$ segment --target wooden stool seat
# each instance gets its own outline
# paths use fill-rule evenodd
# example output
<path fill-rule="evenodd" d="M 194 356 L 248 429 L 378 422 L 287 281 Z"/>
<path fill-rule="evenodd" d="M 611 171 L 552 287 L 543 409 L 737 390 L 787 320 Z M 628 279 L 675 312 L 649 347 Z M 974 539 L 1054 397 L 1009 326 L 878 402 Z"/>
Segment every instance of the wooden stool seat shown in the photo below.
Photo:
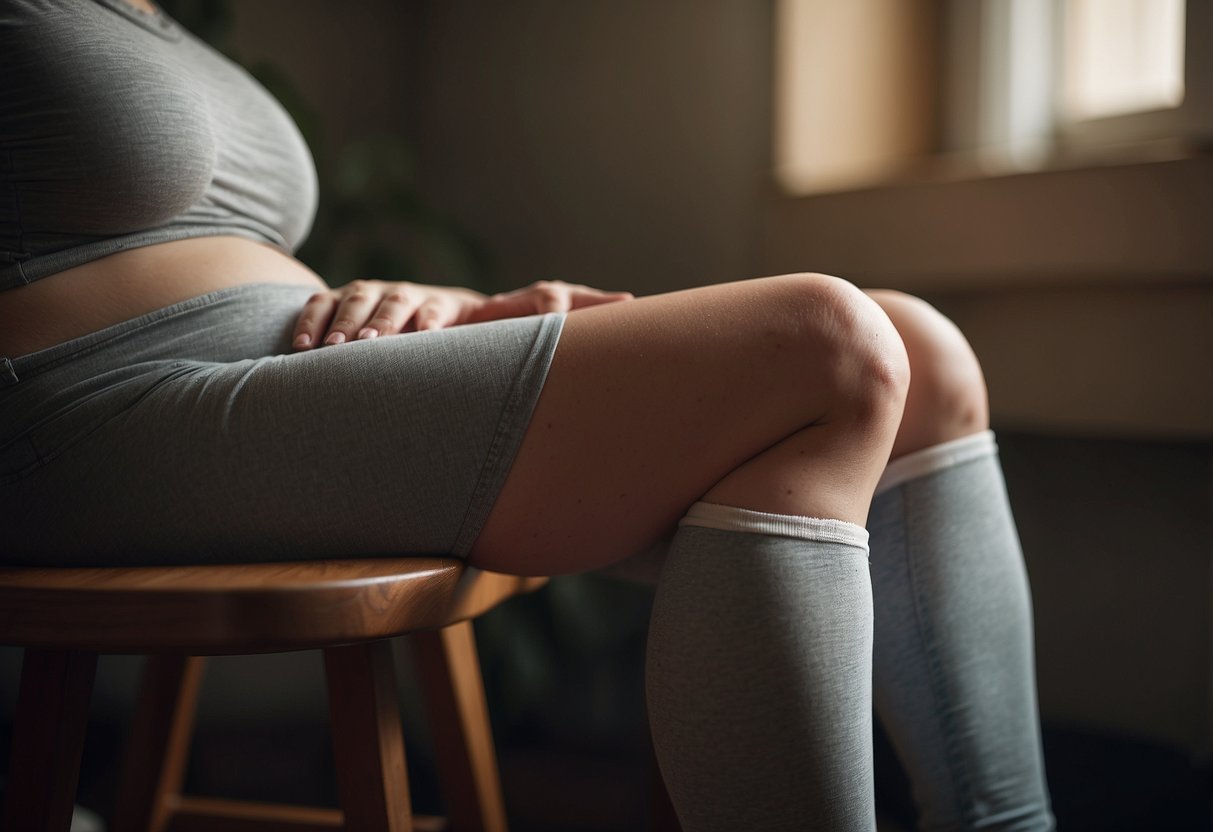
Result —
<path fill-rule="evenodd" d="M 508 598 L 541 586 L 547 579 L 513 577 L 475 570 L 458 559 L 426 557 L 238 565 L 86 569 L 0 568 L 0 644 L 25 647 L 5 808 L 5 830 L 68 829 L 98 653 L 148 654 L 113 823 L 115 830 L 316 830 L 505 829 L 505 817 L 470 621 Z M 203 656 L 315 649 L 324 650 L 341 810 L 283 807 L 185 797 L 181 794 Z M 450 823 L 411 817 L 390 644 L 384 639 L 409 633 L 435 736 L 436 755 Z"/>

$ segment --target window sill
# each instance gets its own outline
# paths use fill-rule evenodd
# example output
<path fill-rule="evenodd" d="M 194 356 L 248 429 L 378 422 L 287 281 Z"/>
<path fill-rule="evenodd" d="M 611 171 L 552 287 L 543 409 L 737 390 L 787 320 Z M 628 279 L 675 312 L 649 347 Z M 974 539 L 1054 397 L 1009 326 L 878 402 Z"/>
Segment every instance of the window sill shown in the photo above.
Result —
<path fill-rule="evenodd" d="M 811 269 L 843 275 L 859 283 L 920 292 L 1037 284 L 1059 285 L 1191 283 L 1213 281 L 1213 236 L 1206 231 L 1213 212 L 1213 155 L 1181 153 L 1156 146 L 1153 152 L 1164 159 L 1126 163 L 1119 161 L 1079 168 L 1061 167 L 1032 173 L 980 176 L 953 167 L 949 172 L 878 187 L 805 196 L 775 195 L 769 202 L 764 241 L 765 270 L 775 272 Z"/>
<path fill-rule="evenodd" d="M 981 359 L 989 382 L 994 427 L 1043 434 L 1213 441 L 1213 385 L 1208 384 L 1208 361 L 1213 350 L 1213 236 L 1208 230 L 1213 211 L 1213 156 L 1196 155 L 1170 160 L 948 181 L 922 181 L 857 191 L 771 200 L 765 239 L 766 273 L 811 270 L 841 275 L 863 286 L 892 288 L 923 295 L 962 327 Z"/>

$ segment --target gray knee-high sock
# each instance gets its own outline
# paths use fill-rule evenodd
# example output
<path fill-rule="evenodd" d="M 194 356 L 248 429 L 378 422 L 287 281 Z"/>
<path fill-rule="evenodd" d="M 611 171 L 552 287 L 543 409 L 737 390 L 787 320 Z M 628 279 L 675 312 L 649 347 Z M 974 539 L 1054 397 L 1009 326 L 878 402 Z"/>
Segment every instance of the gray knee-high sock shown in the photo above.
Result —
<path fill-rule="evenodd" d="M 1042 758 L 1036 697 L 1031 603 L 1024 565 L 992 434 L 987 432 L 917 452 L 892 463 L 878 487 L 869 522 L 875 619 L 874 696 L 878 715 L 910 776 L 922 830 L 1041 830 L 1053 828 Z"/>
<path fill-rule="evenodd" d="M 847 522 L 761 513 L 699 502 L 687 513 L 670 547 L 656 591 L 647 654 L 647 696 L 655 749 L 672 801 L 686 832 L 709 830 L 874 830 L 871 746 L 871 601 L 866 531 Z"/>

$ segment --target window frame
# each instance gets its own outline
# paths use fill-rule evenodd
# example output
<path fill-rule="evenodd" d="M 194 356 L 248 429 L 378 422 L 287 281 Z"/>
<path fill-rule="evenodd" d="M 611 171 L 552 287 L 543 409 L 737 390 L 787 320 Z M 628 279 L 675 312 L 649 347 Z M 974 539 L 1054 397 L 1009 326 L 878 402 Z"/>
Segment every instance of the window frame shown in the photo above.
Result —
<path fill-rule="evenodd" d="M 1061 155 L 1071 157 L 1102 148 L 1169 143 L 1180 147 L 1203 148 L 1213 141 L 1213 53 L 1200 40 L 1200 36 L 1213 32 L 1213 5 L 1205 0 L 1188 0 L 1185 4 L 1184 98 L 1177 106 L 1081 120 L 1057 119 L 1056 144 Z"/>
<path fill-rule="evenodd" d="M 1201 48 L 1200 33 L 1213 32 L 1213 3 L 1197 0 L 1185 2 L 1184 99 L 1177 107 L 1077 120 L 1063 116 L 1060 99 L 1064 10 L 1058 0 L 916 0 L 913 15 L 902 19 L 906 31 L 891 43 L 902 52 L 911 40 L 922 55 L 943 55 L 943 61 L 927 57 L 920 73 L 889 72 L 852 79 L 855 97 L 878 99 L 882 104 L 912 99 L 925 109 L 901 135 L 883 138 L 882 158 L 868 159 L 865 171 L 846 170 L 845 148 L 837 159 L 839 171 L 829 170 L 836 152 L 813 137 L 790 135 L 800 127 L 790 127 L 792 58 L 785 54 L 801 37 L 782 28 L 794 17 L 789 8 L 816 0 L 777 0 L 775 17 L 774 176 L 778 187 L 791 197 L 935 180 L 945 180 L 1184 157 L 1213 146 L 1213 50 Z M 1043 69 L 1033 74 L 1010 70 L 1014 55 L 1038 47 L 1045 40 Z M 806 147 L 816 143 L 825 160 L 807 166 L 795 161 L 797 141 Z M 923 120 L 935 124 L 935 138 L 924 139 L 920 127 Z M 870 0 L 865 15 L 880 17 L 879 2 Z M 923 90 L 922 74 L 934 75 L 933 91 Z M 822 117 L 836 121 L 838 114 L 830 113 Z"/>

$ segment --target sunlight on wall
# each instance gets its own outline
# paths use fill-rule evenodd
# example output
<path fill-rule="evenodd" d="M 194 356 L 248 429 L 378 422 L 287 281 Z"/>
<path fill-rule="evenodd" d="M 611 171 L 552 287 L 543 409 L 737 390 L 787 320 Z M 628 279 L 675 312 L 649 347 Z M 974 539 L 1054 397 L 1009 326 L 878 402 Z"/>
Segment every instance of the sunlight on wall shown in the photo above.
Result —
<path fill-rule="evenodd" d="M 1062 105 L 1064 115 L 1070 119 L 1081 120 L 1178 106 L 1184 99 L 1184 0 L 1066 0 L 1064 32 L 1064 70 Z"/>
<path fill-rule="evenodd" d="M 931 138 L 930 78 L 933 64 L 925 49 L 933 19 L 931 3 L 918 0 L 778 0 L 775 36 L 777 40 L 775 162 L 777 180 L 790 192 L 826 191 L 870 184 L 896 172 L 929 149 Z"/>

